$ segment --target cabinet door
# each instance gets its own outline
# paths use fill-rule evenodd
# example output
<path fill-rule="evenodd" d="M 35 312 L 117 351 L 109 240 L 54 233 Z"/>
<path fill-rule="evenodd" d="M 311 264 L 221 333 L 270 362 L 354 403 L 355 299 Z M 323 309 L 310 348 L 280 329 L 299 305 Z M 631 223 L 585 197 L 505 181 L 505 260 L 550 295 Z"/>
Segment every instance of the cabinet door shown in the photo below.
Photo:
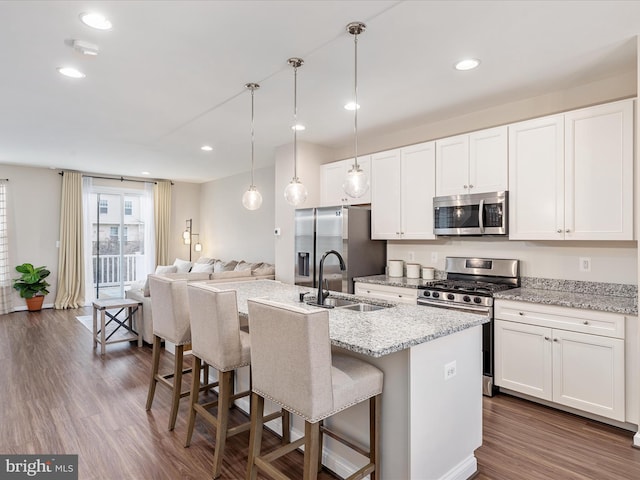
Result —
<path fill-rule="evenodd" d="M 509 126 L 509 238 L 520 240 L 560 240 L 564 238 L 564 123 L 562 115 L 555 115 L 515 124 Z"/>
<path fill-rule="evenodd" d="M 587 108 L 567 113 L 565 119 L 565 239 L 588 240 L 633 240 L 633 99 L 609 104 Z"/>
<path fill-rule="evenodd" d="M 435 142 L 429 142 L 401 149 L 401 231 L 403 239 L 434 239 L 433 228 L 433 198 L 435 194 Z"/>
<path fill-rule="evenodd" d="M 469 193 L 478 193 L 495 192 L 508 190 L 508 161 L 507 138 L 507 126 L 502 126 L 469 134 Z"/>
<path fill-rule="evenodd" d="M 346 204 L 348 203 L 348 197 L 344 191 L 343 186 L 347 171 L 347 166 L 350 160 L 345 160 L 321 165 L 321 206 L 332 206 Z"/>
<path fill-rule="evenodd" d="M 625 385 L 624 340 L 553 329 L 553 401 L 568 406 L 621 421 L 625 421 Z"/>
<path fill-rule="evenodd" d="M 469 166 L 469 136 L 465 134 L 436 141 L 436 196 L 441 196 L 465 194 L 469 194 L 469 182 L 468 178 Z"/>
<path fill-rule="evenodd" d="M 417 289 L 382 285 L 378 284 L 371 284 L 359 282 L 355 282 L 354 294 L 362 296 L 381 299 L 399 303 L 416 305 L 417 301 Z"/>
<path fill-rule="evenodd" d="M 551 329 L 543 327 L 500 320 L 496 318 L 494 327 L 495 331 L 495 385 L 547 400 L 552 400 L 552 354 Z"/>
<path fill-rule="evenodd" d="M 372 155 L 371 162 L 371 188 L 372 192 L 371 203 L 371 239 L 397 239 L 401 237 L 401 183 L 400 150 L 397 149 Z"/>

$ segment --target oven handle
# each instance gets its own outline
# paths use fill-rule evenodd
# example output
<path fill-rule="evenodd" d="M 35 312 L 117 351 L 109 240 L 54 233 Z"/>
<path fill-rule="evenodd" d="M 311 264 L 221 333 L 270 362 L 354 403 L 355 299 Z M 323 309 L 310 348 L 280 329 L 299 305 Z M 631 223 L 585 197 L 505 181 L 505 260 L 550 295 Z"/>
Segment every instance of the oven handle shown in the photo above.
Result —
<path fill-rule="evenodd" d="M 465 305 L 448 304 L 435 300 L 431 300 L 424 298 L 420 298 L 417 300 L 417 304 L 420 305 L 430 306 L 455 310 L 466 311 L 473 313 L 482 313 L 490 315 L 490 308 L 485 306 Z"/>
<path fill-rule="evenodd" d="M 481 199 L 480 201 L 478 215 L 479 228 L 481 233 L 484 233 L 485 230 L 483 220 L 484 203 L 484 199 Z"/>

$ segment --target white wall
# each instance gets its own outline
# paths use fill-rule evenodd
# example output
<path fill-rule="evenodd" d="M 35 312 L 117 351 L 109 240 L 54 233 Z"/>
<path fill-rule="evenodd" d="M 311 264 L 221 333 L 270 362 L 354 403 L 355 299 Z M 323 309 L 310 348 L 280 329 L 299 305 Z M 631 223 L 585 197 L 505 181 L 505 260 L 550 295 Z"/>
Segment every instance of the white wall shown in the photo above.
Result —
<path fill-rule="evenodd" d="M 58 266 L 58 250 L 56 243 L 59 238 L 60 206 L 62 179 L 57 170 L 6 165 L 0 165 L 0 178 L 9 178 L 8 189 L 9 193 L 8 218 L 10 261 L 12 279 L 20 275 L 15 270 L 15 266 L 24 263 L 31 263 L 35 266 L 46 266 L 52 273 L 46 280 L 52 285 L 49 289 L 51 293 L 45 297 L 44 305 L 49 307 L 54 303 L 56 291 Z M 26 307 L 23 299 L 13 290 L 13 307 Z"/>
<path fill-rule="evenodd" d="M 264 200 L 260 209 L 253 211 L 246 210 L 242 204 L 242 196 L 251 183 L 249 172 L 206 183 L 201 185 L 199 205 L 202 226 L 200 230 L 203 247 L 202 255 L 227 260 L 244 260 L 250 262 L 275 262 L 274 243 L 274 166 L 254 171 L 254 182 Z"/>
<path fill-rule="evenodd" d="M 172 207 L 171 218 L 171 231 L 169 245 L 169 264 L 173 263 L 174 259 L 179 258 L 188 261 L 190 252 L 189 249 L 193 247 L 184 244 L 182 234 L 185 231 L 188 219 L 192 219 L 192 233 L 201 233 L 200 240 L 204 245 L 201 229 L 202 225 L 200 219 L 200 200 L 201 188 L 200 184 L 179 182 L 175 182 L 172 187 L 171 196 Z M 199 257 L 201 253 L 191 250 L 191 257 L 194 261 Z"/>

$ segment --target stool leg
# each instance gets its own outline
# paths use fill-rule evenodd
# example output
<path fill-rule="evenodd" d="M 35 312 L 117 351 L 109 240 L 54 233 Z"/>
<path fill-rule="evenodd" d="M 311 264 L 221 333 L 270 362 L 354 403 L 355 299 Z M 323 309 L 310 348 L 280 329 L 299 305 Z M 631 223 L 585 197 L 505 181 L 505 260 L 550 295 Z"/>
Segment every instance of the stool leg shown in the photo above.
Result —
<path fill-rule="evenodd" d="M 233 370 L 230 371 L 219 372 L 219 386 L 218 409 L 218 414 L 216 430 L 216 440 L 214 458 L 214 464 L 213 479 L 220 478 L 222 463 L 227 436 L 229 413 L 233 388 Z"/>
<path fill-rule="evenodd" d="M 282 445 L 286 445 L 286 444 L 290 443 L 290 422 L 291 414 L 287 410 L 283 409 L 281 410 L 282 416 Z"/>
<path fill-rule="evenodd" d="M 381 477 L 377 473 L 379 466 L 379 435 L 380 413 L 380 395 L 376 395 L 375 397 L 370 398 L 370 403 L 369 407 L 370 413 L 370 462 L 375 465 L 375 470 L 370 475 L 370 480 L 374 480 Z"/>
<path fill-rule="evenodd" d="M 319 423 L 319 434 L 318 432 L 319 440 L 318 444 L 319 443 L 318 449 L 319 451 L 317 467 L 319 473 L 322 469 L 322 463 L 323 441 L 323 435 L 322 430 L 324 421 L 322 419 Z"/>
<path fill-rule="evenodd" d="M 151 408 L 153 402 L 155 391 L 159 366 L 160 355 L 161 345 L 161 337 L 154 335 L 152 351 L 152 364 L 149 387 L 146 405 L 146 409 L 148 412 Z"/>
<path fill-rule="evenodd" d="M 319 440 L 319 422 L 311 423 L 305 420 L 305 440 L 304 465 L 303 480 L 316 480 L 318 472 Z"/>
<path fill-rule="evenodd" d="M 254 464 L 255 458 L 261 455 L 261 444 L 263 428 L 264 404 L 264 399 L 259 395 L 255 393 L 251 393 L 251 422 L 249 446 L 246 480 L 256 480 L 257 476 L 257 469 Z"/>
<path fill-rule="evenodd" d="M 183 357 L 184 349 L 184 345 L 175 346 L 175 353 L 174 374 L 173 379 L 172 402 L 168 428 L 171 432 L 175 427 L 181 394 L 182 384 Z M 199 375 L 196 371 L 194 374 Z"/>
<path fill-rule="evenodd" d="M 101 339 L 101 355 L 105 355 L 106 342 L 105 333 L 105 315 L 106 309 L 102 309 L 104 310 L 101 310 L 101 331 L 100 335 Z"/>
<path fill-rule="evenodd" d="M 200 384 L 200 375 L 194 374 L 192 378 L 192 383 L 190 397 L 190 408 L 188 428 L 185 443 L 185 447 L 189 447 L 193 432 L 197 413 L 194 406 L 197 402 L 198 404 Z M 193 372 L 198 372 L 201 367 L 201 359 L 194 355 Z"/>
<path fill-rule="evenodd" d="M 94 350 L 97 346 L 97 310 L 95 306 L 93 308 L 93 344 Z"/>

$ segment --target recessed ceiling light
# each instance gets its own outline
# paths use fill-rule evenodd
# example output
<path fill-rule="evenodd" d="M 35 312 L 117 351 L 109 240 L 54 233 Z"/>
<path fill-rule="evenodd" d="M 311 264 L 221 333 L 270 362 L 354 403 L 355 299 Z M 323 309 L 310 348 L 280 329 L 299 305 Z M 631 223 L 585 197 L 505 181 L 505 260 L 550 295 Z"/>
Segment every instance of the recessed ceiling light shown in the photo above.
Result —
<path fill-rule="evenodd" d="M 355 103 L 356 102 L 350 102 L 346 104 L 345 103 L 344 108 L 347 110 L 352 111 L 360 108 L 360 105 Z"/>
<path fill-rule="evenodd" d="M 112 24 L 106 17 L 101 14 L 93 12 L 88 13 L 80 13 L 80 20 L 86 25 L 93 28 L 101 30 L 109 30 L 112 28 Z"/>
<path fill-rule="evenodd" d="M 201 150 L 205 151 L 209 152 L 207 151 L 211 151 L 214 149 L 211 146 L 207 145 L 203 145 L 201 148 Z"/>
<path fill-rule="evenodd" d="M 302 131 L 306 130 L 306 127 L 304 125 L 300 124 L 296 124 L 291 127 L 292 130 L 298 131 Z"/>
<path fill-rule="evenodd" d="M 72 67 L 60 67 L 56 69 L 59 73 L 65 76 L 72 78 L 82 78 L 86 77 L 86 75 L 78 70 Z"/>
<path fill-rule="evenodd" d="M 469 70 L 473 69 L 479 66 L 480 62 L 478 59 L 474 59 L 472 58 L 470 59 L 465 59 L 460 61 L 455 64 L 455 68 L 458 70 L 462 71 Z"/>
<path fill-rule="evenodd" d="M 150 175 L 150 172 L 146 171 L 142 171 L 141 174 L 144 175 Z"/>

